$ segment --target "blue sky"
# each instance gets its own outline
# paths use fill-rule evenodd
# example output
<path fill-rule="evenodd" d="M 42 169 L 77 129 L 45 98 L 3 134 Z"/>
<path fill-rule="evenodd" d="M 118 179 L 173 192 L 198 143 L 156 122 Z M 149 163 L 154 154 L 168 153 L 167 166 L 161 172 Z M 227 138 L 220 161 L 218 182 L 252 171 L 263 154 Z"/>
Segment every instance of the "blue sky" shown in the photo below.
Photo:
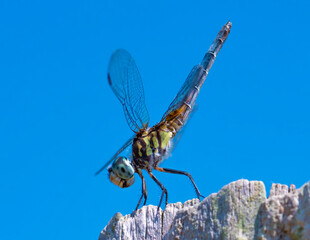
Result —
<path fill-rule="evenodd" d="M 1 191 L 0 206 L 0 239 L 6 240 L 21 239 L 97 239 L 101 230 L 117 211 L 127 215 L 134 209 L 141 193 L 141 181 L 136 176 L 136 183 L 128 189 L 121 189 L 109 182 L 106 172 L 95 178 L 95 173 L 132 134 L 127 124 L 120 104 L 109 88 L 106 77 L 109 58 L 114 50 L 121 47 L 127 49 L 135 59 L 143 79 L 147 105 L 152 125 L 159 121 L 194 65 L 199 63 L 223 24 L 231 19 L 233 25 L 230 35 L 214 64 L 197 100 L 198 106 L 173 154 L 162 166 L 190 172 L 203 195 L 208 196 L 229 182 L 243 178 L 264 181 L 268 192 L 272 183 L 295 184 L 298 188 L 309 179 L 310 92 L 309 69 L 309 1 L 259 1 L 255 3 L 244 1 L 135 1 L 5 1 L 0 2 L 0 187 Z M 186 177 L 154 172 L 168 189 L 170 202 L 184 201 L 195 197 L 195 193 Z M 147 204 L 157 205 L 162 192 L 151 179 L 147 177 L 149 199 Z"/>

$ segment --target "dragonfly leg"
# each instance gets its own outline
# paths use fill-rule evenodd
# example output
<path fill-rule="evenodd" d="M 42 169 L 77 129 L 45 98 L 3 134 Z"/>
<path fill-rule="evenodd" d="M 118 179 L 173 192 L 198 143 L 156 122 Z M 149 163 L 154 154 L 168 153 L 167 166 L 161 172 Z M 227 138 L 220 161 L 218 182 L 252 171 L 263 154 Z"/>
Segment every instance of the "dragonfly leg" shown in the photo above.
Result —
<path fill-rule="evenodd" d="M 158 213 L 160 206 L 161 206 L 164 194 L 166 195 L 166 199 L 165 206 L 168 204 L 168 195 L 167 190 L 159 180 L 149 171 L 148 172 L 149 174 L 154 181 L 159 185 L 162 190 L 162 194 L 160 200 L 157 211 Z"/>
<path fill-rule="evenodd" d="M 137 211 L 139 207 L 143 197 L 144 197 L 145 201 L 144 199 L 143 207 L 146 203 L 147 199 L 147 191 L 146 184 L 143 174 L 142 176 L 142 171 L 140 170 L 139 169 L 138 174 L 141 177 L 142 181 L 142 194 L 139 200 L 136 208 Z"/>
<path fill-rule="evenodd" d="M 191 175 L 191 174 L 188 173 L 184 171 L 177 170 L 165 168 L 163 168 L 156 166 L 157 167 L 153 168 L 159 171 L 168 173 L 179 174 L 187 176 L 191 181 L 195 189 L 198 199 L 200 200 L 200 198 L 205 198 L 204 196 L 200 194 L 200 191 L 199 191 L 197 186 L 196 185 Z"/>

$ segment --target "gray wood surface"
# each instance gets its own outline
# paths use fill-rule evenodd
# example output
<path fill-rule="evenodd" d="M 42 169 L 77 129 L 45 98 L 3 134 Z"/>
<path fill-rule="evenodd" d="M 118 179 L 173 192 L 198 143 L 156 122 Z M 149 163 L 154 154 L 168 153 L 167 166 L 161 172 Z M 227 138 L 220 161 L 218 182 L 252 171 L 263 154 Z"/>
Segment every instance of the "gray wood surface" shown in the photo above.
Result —
<path fill-rule="evenodd" d="M 157 207 L 151 205 L 145 206 L 129 215 L 124 216 L 120 213 L 115 214 L 100 234 L 99 240 L 111 239 L 120 240 L 162 240 L 177 239 L 175 240 L 188 239 L 234 239 L 238 240 L 257 239 L 263 240 L 276 239 L 301 239 L 310 240 L 310 182 L 306 183 L 302 188 L 296 190 L 294 185 L 289 186 L 278 184 L 273 184 L 268 199 L 266 199 L 266 193 L 264 184 L 259 181 L 250 181 L 242 179 L 231 183 L 225 186 L 217 193 L 212 194 L 200 202 L 196 199 L 190 200 L 183 204 L 179 202 L 172 204 L 168 204 L 164 212 L 161 210 L 157 213 Z"/>

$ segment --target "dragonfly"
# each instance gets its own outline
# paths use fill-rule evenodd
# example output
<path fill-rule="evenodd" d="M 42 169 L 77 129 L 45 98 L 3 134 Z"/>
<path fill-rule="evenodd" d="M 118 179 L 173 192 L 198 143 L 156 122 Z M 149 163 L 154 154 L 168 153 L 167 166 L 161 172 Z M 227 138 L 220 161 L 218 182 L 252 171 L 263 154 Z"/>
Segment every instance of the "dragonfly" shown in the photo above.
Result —
<path fill-rule="evenodd" d="M 107 167 L 110 181 L 121 188 L 126 188 L 131 186 L 135 182 L 134 175 L 136 172 L 142 180 L 142 194 L 136 207 L 138 209 L 143 199 L 145 206 L 147 198 L 147 193 L 146 182 L 141 170 L 145 170 L 161 189 L 162 191 L 158 207 L 159 210 L 165 195 L 165 207 L 168 203 L 168 194 L 167 190 L 161 182 L 153 175 L 153 170 L 168 173 L 185 175 L 189 178 L 195 190 L 198 199 L 203 198 L 191 175 L 187 172 L 168 168 L 160 167 L 160 163 L 168 157 L 172 149 L 173 141 L 187 122 L 192 111 L 195 101 L 204 82 L 214 62 L 216 57 L 227 38 L 230 32 L 232 25 L 230 21 L 223 26 L 199 65 L 194 66 L 183 85 L 163 116 L 160 122 L 149 128 L 149 115 L 145 103 L 144 91 L 141 77 L 134 60 L 126 50 L 122 49 L 116 50 L 111 57 L 108 69 L 108 82 L 112 90 L 122 105 L 126 120 L 130 128 L 135 133 L 112 157 L 109 161 L 94 174 L 97 175 Z M 130 145 L 132 150 L 130 156 L 120 156 Z"/>

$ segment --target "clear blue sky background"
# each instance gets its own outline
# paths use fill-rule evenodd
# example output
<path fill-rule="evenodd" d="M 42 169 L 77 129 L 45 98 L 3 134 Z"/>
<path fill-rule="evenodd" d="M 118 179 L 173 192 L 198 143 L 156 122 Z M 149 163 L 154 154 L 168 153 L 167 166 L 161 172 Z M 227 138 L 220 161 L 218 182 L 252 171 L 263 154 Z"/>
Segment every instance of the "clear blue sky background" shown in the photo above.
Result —
<path fill-rule="evenodd" d="M 132 134 L 127 124 L 120 104 L 109 88 L 106 77 L 109 58 L 114 50 L 121 47 L 127 49 L 134 57 L 140 70 L 144 84 L 147 105 L 152 125 L 159 121 L 193 66 L 200 61 L 220 29 L 228 20 L 232 20 L 233 26 L 229 37 L 218 57 L 197 100 L 199 108 L 192 118 L 171 158 L 166 161 L 163 166 L 187 171 L 192 174 L 201 192 L 206 196 L 218 190 L 227 183 L 243 178 L 264 181 L 268 192 L 272 183 L 295 184 L 298 188 L 309 179 L 310 91 L 309 62 L 309 1 L 260 1 L 254 3 L 247 1 L 157 1 L 150 3 L 143 1 L 38 1 L 13 1 L 5 0 L 0 3 L 0 214 L 0 240 L 25 239 L 97 239 L 101 230 L 115 213 L 130 214 L 135 207 L 141 192 L 141 182 L 137 176 L 135 185 L 127 189 L 121 189 L 109 182 L 106 172 L 95 178 L 94 174 Z M 169 191 L 169 202 L 185 201 L 196 196 L 186 177 L 160 173 L 155 173 Z M 148 204 L 158 205 L 161 190 L 147 177 L 149 197 Z"/>

